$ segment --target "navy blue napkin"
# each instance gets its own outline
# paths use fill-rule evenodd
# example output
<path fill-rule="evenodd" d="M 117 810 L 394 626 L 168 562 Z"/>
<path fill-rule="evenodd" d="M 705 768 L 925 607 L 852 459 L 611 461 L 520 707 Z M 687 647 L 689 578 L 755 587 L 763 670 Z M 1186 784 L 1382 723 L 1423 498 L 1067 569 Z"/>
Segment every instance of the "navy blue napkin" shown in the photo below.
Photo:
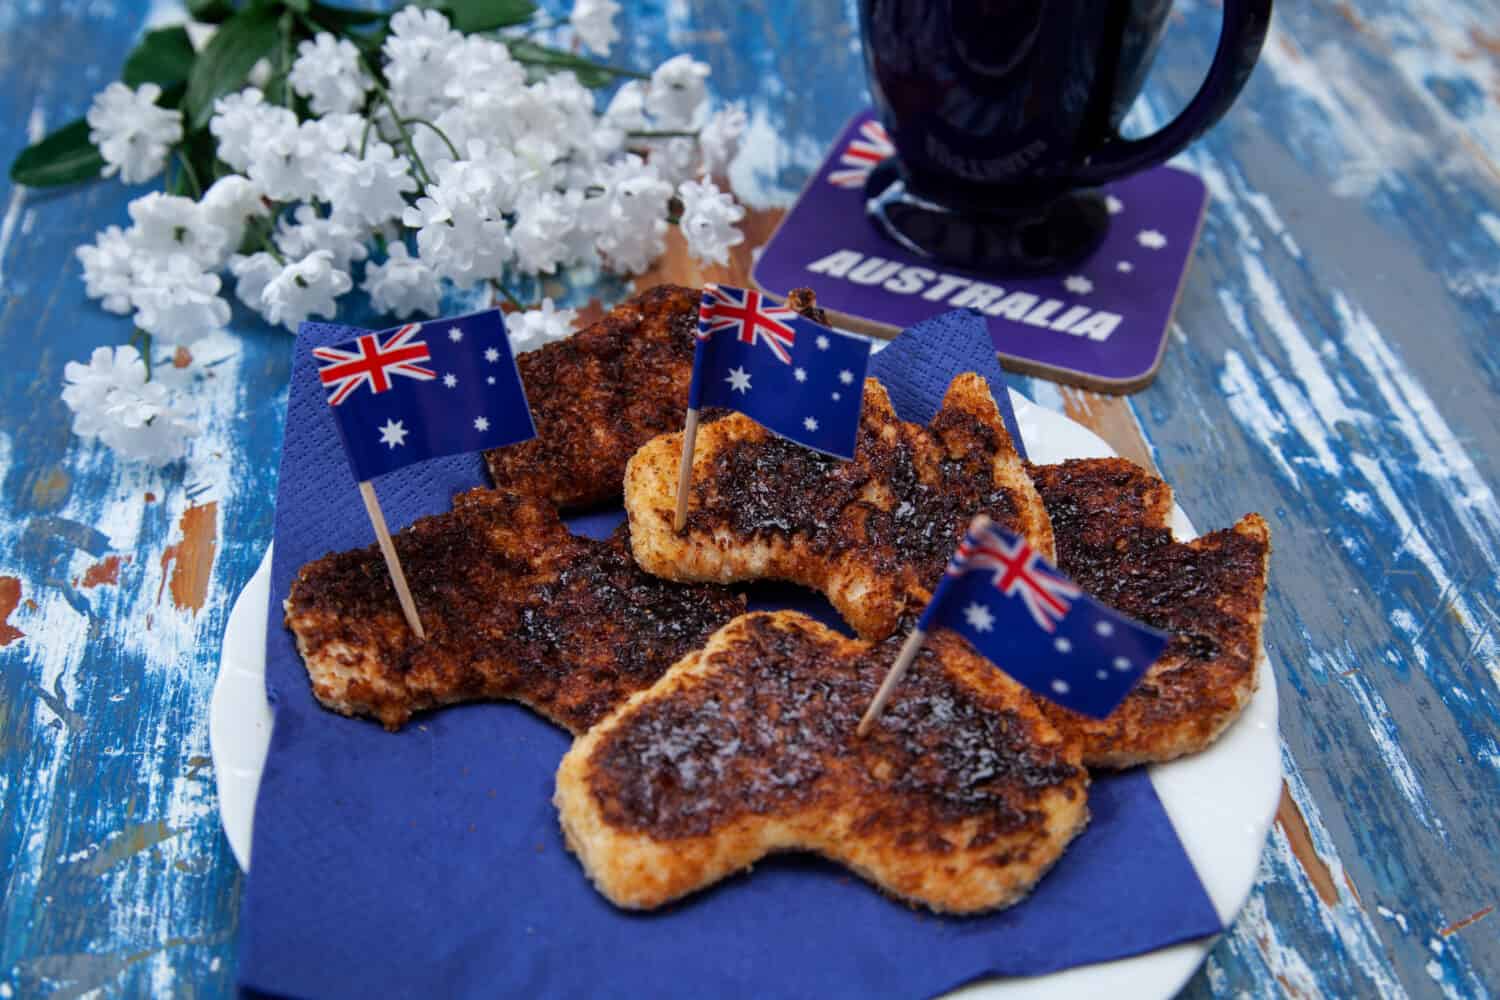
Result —
<path fill-rule="evenodd" d="M 464 705 L 421 717 L 395 735 L 368 721 L 344 719 L 317 707 L 280 611 L 290 583 L 300 565 L 328 551 L 369 544 L 372 536 L 311 362 L 309 348 L 348 337 L 339 327 L 313 327 L 296 344 L 278 498 L 267 652 L 267 687 L 276 719 L 256 808 L 251 870 L 243 902 L 239 980 L 248 990 L 293 996 L 603 996 L 704 997 L 932 995 L 987 975 L 1032 975 L 1127 956 L 1215 933 L 1222 927 L 1143 770 L 1099 779 L 1090 790 L 1091 825 L 1025 902 L 995 915 L 945 919 L 892 902 L 846 871 L 816 858 L 783 856 L 655 914 L 627 914 L 597 895 L 563 843 L 551 799 L 555 767 L 570 742 L 567 734 L 513 704 Z M 951 314 L 910 329 L 871 363 L 907 420 L 931 416 L 953 374 L 987 368 L 1002 410 L 1010 410 L 985 330 Z M 453 492 L 484 482 L 478 457 L 467 455 L 397 471 L 376 484 L 392 525 L 446 509 Z M 757 606 L 799 607 L 833 621 L 828 605 L 794 588 L 756 591 Z M 573 520 L 573 530 L 600 538 L 621 519 L 617 510 Z"/>

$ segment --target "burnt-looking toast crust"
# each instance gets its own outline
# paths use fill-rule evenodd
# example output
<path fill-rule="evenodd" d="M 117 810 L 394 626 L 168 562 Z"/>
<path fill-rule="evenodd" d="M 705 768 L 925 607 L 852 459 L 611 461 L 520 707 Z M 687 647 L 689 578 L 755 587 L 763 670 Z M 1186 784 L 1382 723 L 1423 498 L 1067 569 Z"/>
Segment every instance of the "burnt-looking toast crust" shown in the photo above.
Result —
<path fill-rule="evenodd" d="M 630 556 L 625 526 L 604 542 L 571 536 L 547 501 L 483 489 L 458 495 L 450 512 L 421 519 L 393 537 L 428 637 L 418 641 L 405 624 L 383 561 L 376 546 L 326 556 L 303 567 L 286 601 L 286 622 L 295 635 L 319 701 L 337 712 L 373 716 L 393 730 L 419 711 L 461 701 L 514 698 L 576 734 L 589 727 L 628 695 L 653 683 L 667 668 L 744 608 L 744 599 L 718 587 L 675 584 L 641 573 Z"/>
<path fill-rule="evenodd" d="M 1056 724 L 1084 740 L 1084 760 L 1092 766 L 1117 767 L 1168 760 L 1204 749 L 1239 715 L 1255 690 L 1269 553 L 1269 530 L 1261 516 L 1251 513 L 1231 529 L 1213 532 L 1187 543 L 1175 541 L 1170 526 L 1172 494 L 1169 486 L 1124 458 L 1074 460 L 1054 465 L 1028 467 L 1051 517 L 1060 569 L 1097 599 L 1172 636 L 1167 649 L 1116 711 L 1105 720 L 1090 719 L 1049 703 L 1045 709 Z"/>
<path fill-rule="evenodd" d="M 1086 820 L 1086 777 L 1075 745 L 1062 738 L 1019 686 L 979 658 L 959 636 L 935 632 L 867 738 L 854 735 L 858 722 L 900 645 L 895 639 L 877 645 L 846 638 L 796 612 L 746 614 L 728 625 L 649 690 L 638 694 L 574 745 L 559 771 L 558 800 L 569 839 L 602 891 L 622 907 L 653 907 L 704 886 L 775 850 L 808 849 L 843 862 L 887 891 L 944 912 L 974 912 L 1014 903 L 1048 869 Z"/>

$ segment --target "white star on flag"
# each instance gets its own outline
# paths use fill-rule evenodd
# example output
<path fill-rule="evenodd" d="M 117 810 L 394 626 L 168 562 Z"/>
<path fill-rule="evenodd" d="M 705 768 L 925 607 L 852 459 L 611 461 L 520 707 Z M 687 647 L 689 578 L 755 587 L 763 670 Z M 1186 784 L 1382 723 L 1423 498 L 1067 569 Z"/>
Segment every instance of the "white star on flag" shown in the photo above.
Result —
<path fill-rule="evenodd" d="M 484 355 L 485 360 L 492 363 L 498 361 L 500 354 L 496 348 L 490 348 L 485 350 Z"/>
<path fill-rule="evenodd" d="M 827 350 L 830 346 L 830 339 L 825 335 L 819 335 L 816 339 L 816 345 L 819 350 Z"/>
<path fill-rule="evenodd" d="M 1053 691 L 1059 694 L 1067 694 L 1070 689 L 1069 685 L 1065 680 L 1059 679 L 1054 679 L 1051 685 Z"/>
<path fill-rule="evenodd" d="M 481 432 L 487 431 L 489 427 L 489 421 L 484 417 L 482 416 L 475 419 L 473 425 L 475 429 Z"/>
<path fill-rule="evenodd" d="M 819 425 L 817 420 L 813 417 L 809 417 L 804 420 L 804 426 L 808 431 L 813 432 L 817 431 Z"/>
<path fill-rule="evenodd" d="M 1131 662 L 1125 657 L 1121 656 L 1115 658 L 1112 664 L 1117 671 L 1125 672 L 1130 670 L 1132 666 Z"/>
<path fill-rule="evenodd" d="M 1105 621 L 1099 621 L 1095 627 L 1095 631 L 1102 637 L 1108 637 L 1112 635 L 1114 631 L 1114 627 L 1112 623 Z"/>
<path fill-rule="evenodd" d="M 494 376 L 488 376 L 486 380 L 487 384 L 491 385 L 495 384 L 496 380 Z"/>
<path fill-rule="evenodd" d="M 794 370 L 794 377 L 799 383 L 807 381 L 807 374 L 805 369 L 799 367 Z"/>
<path fill-rule="evenodd" d="M 1054 642 L 1054 648 L 1060 653 L 1066 653 L 1070 652 L 1072 647 L 1070 640 L 1064 637 L 1058 637 Z"/>
<path fill-rule="evenodd" d="M 748 392 L 751 386 L 750 376 L 742 366 L 731 369 L 725 380 L 730 383 L 731 390 L 743 393 Z"/>
<path fill-rule="evenodd" d="M 1137 236 L 1137 241 L 1141 246 L 1154 250 L 1164 248 L 1167 244 L 1167 237 L 1159 231 L 1152 229 L 1140 231 Z"/>
<path fill-rule="evenodd" d="M 463 337 L 463 332 L 459 327 L 454 327 L 449 330 L 448 334 L 449 340 L 456 343 L 461 341 Z"/>
<path fill-rule="evenodd" d="M 396 421 L 388 419 L 384 425 L 379 428 L 380 436 L 380 443 L 385 444 L 392 449 L 404 444 L 404 439 L 408 433 L 404 427 L 402 421 Z"/>
<path fill-rule="evenodd" d="M 1085 295 L 1089 293 L 1093 290 L 1094 286 L 1091 280 L 1086 277 L 1079 275 L 1071 275 L 1065 279 L 1064 284 L 1065 289 L 1076 294 Z"/>
<path fill-rule="evenodd" d="M 456 387 L 458 381 L 455 375 L 450 373 L 444 375 L 442 380 L 445 387 L 452 388 Z"/>
<path fill-rule="evenodd" d="M 841 394 L 835 390 L 831 395 L 833 401 L 839 401 L 841 398 Z"/>
<path fill-rule="evenodd" d="M 839 379 L 843 384 L 847 385 L 851 384 L 854 378 L 853 373 L 848 370 L 842 370 L 839 374 Z"/>
<path fill-rule="evenodd" d="M 964 608 L 963 613 L 968 624 L 978 632 L 987 632 L 993 629 L 995 618 L 989 608 L 977 602 L 972 602 Z"/>

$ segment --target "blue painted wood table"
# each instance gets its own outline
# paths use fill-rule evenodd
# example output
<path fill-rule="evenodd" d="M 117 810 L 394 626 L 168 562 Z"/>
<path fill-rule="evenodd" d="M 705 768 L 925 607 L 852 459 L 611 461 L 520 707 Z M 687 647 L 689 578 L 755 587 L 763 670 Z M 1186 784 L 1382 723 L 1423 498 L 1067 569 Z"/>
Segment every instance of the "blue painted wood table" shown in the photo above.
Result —
<path fill-rule="evenodd" d="M 1188 989 L 1189 995 L 1487 995 L 1500 972 L 1500 631 L 1500 62 L 1500 26 L 1491 0 L 1309 0 L 1281 5 L 1262 63 L 1233 114 L 1181 159 L 1207 181 L 1213 199 L 1158 382 L 1125 401 L 1017 378 L 1016 388 L 1095 427 L 1126 455 L 1157 464 L 1199 524 L 1226 525 L 1247 509 L 1265 512 L 1276 537 L 1267 639 L 1281 694 L 1286 790 L 1250 901 Z M 6 188 L 0 225 L 0 477 L 0 996 L 230 992 L 241 878 L 219 828 L 207 742 L 207 705 L 227 610 L 269 541 L 290 339 L 238 317 L 239 353 L 220 369 L 213 401 L 185 463 L 149 472 L 72 438 L 59 392 L 63 363 L 128 337 L 127 323 L 87 302 L 72 249 L 105 225 L 124 222 L 129 192 L 110 184 L 52 193 Z M 711 62 L 718 94 L 746 102 L 752 128 L 732 179 L 759 211 L 748 221 L 752 242 L 762 241 L 847 116 L 867 101 L 851 4 L 652 0 L 626 12 L 617 60 L 647 68 L 677 49 Z M 0 158 L 8 161 L 30 136 L 81 114 L 149 20 L 171 9 L 145 0 L 8 0 L 0 6 Z M 1168 116 L 1196 86 L 1218 28 L 1217 4 L 1180 0 L 1154 76 L 1133 117 L 1142 129 Z M 657 276 L 698 277 L 675 251 Z"/>

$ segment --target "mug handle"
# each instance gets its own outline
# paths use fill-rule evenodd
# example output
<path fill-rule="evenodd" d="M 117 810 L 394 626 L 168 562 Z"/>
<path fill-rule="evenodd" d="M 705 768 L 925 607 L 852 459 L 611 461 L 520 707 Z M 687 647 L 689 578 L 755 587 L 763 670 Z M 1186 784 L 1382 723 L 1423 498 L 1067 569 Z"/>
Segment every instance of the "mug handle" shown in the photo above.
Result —
<path fill-rule="evenodd" d="M 1217 122 L 1227 111 L 1241 91 L 1258 59 L 1270 22 L 1273 0 L 1224 0 L 1223 15 L 1224 25 L 1214 58 L 1202 87 L 1177 117 L 1154 133 L 1137 139 L 1126 139 L 1116 135 L 1106 141 L 1074 176 L 1082 184 L 1097 184 L 1164 162 Z"/>

